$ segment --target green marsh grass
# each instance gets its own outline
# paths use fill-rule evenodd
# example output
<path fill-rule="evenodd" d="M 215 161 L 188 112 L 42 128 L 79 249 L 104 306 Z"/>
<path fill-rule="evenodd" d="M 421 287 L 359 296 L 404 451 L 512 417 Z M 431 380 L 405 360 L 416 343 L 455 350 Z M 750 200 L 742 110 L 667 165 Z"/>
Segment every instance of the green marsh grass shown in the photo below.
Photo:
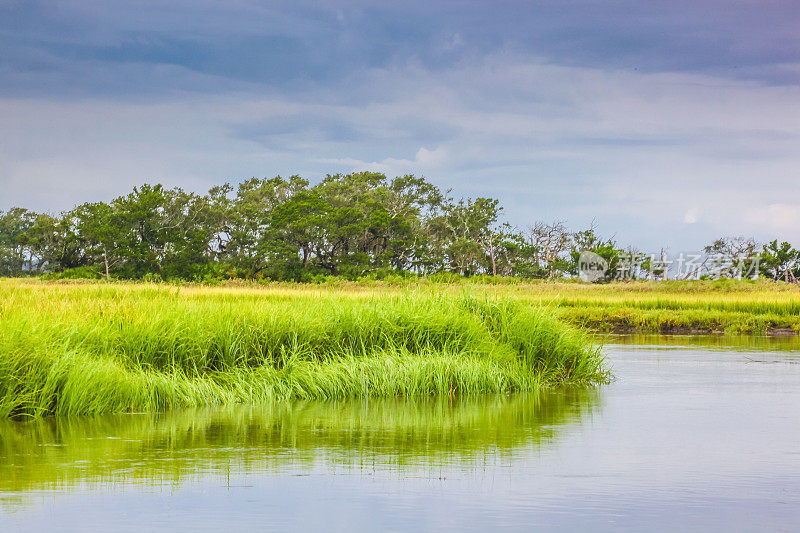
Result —
<path fill-rule="evenodd" d="M 764 335 L 776 333 L 800 333 L 800 285 L 762 281 L 716 280 L 711 281 L 624 282 L 601 285 L 558 282 L 532 283 L 485 289 L 480 293 L 509 298 L 536 306 L 547 306 L 562 320 L 584 329 L 607 332 L 650 333 L 719 333 Z"/>
<path fill-rule="evenodd" d="M 536 390 L 545 385 L 568 382 L 591 383 L 607 380 L 602 357 L 587 335 L 558 322 L 550 308 L 536 308 L 508 299 L 466 293 L 455 295 L 421 289 L 388 293 L 331 289 L 294 290 L 279 286 L 271 289 L 220 289 L 139 284 L 50 284 L 0 280 L 0 417 L 36 417 L 49 414 L 68 415 L 152 411 L 225 404 L 260 404 L 278 399 L 318 399 L 368 397 L 458 396 Z"/>

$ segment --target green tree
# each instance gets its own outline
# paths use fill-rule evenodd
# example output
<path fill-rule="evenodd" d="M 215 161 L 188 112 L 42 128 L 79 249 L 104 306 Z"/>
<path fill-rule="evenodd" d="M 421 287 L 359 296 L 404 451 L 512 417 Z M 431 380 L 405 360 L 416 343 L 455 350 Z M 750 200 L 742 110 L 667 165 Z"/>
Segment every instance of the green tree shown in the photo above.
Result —
<path fill-rule="evenodd" d="M 436 222 L 436 242 L 443 252 L 444 260 L 451 271 L 468 276 L 483 271 L 491 273 L 496 272 L 497 247 L 502 238 L 502 232 L 497 224 L 501 209 L 498 200 L 480 197 L 476 199 L 462 199 L 457 203 L 447 202 Z"/>
<path fill-rule="evenodd" d="M 0 272 L 9 275 L 19 275 L 26 270 L 30 272 L 33 268 L 33 259 L 29 245 L 31 230 L 37 217 L 36 213 L 23 208 L 15 207 L 5 212 L 0 211 Z"/>
<path fill-rule="evenodd" d="M 764 245 L 762 251 L 760 259 L 760 267 L 764 275 L 771 278 L 776 281 L 782 279 L 786 282 L 796 282 L 798 275 L 798 262 L 800 262 L 800 252 L 792 247 L 789 243 L 784 241 L 779 245 L 777 240 L 774 240 L 767 245 Z"/>
<path fill-rule="evenodd" d="M 298 176 L 293 176 L 286 180 L 279 176 L 271 179 L 253 178 L 240 184 L 235 197 L 229 204 L 229 210 L 218 236 L 218 241 L 223 242 L 219 235 L 225 235 L 224 251 L 226 257 L 234 267 L 249 275 L 258 275 L 265 269 L 285 259 L 287 252 L 287 243 L 281 240 L 283 232 L 281 227 L 275 223 L 275 217 L 278 209 L 307 188 L 308 182 Z"/>
<path fill-rule="evenodd" d="M 620 265 L 620 258 L 626 251 L 618 248 L 616 243 L 613 238 L 605 239 L 599 236 L 596 231 L 593 223 L 588 229 L 576 232 L 572 237 L 572 249 L 570 252 L 571 261 L 569 267 L 569 273 L 578 276 L 579 262 L 580 256 L 582 252 L 587 251 L 594 253 L 603 258 L 608 265 L 605 273 L 599 281 L 608 282 L 615 279 L 619 271 Z"/>

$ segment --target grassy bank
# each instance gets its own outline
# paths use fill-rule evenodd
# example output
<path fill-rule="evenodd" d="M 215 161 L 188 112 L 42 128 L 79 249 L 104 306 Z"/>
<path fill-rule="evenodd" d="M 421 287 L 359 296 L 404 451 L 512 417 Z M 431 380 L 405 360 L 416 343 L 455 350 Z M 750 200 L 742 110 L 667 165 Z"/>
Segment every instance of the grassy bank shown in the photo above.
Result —
<path fill-rule="evenodd" d="M 610 333 L 794 335 L 800 332 L 800 285 L 747 280 L 685 281 L 650 282 L 643 281 L 605 284 L 588 284 L 565 281 L 522 281 L 516 278 L 496 278 L 481 276 L 469 281 L 463 279 L 458 283 L 439 283 L 423 279 L 393 283 L 365 281 L 355 283 L 338 280 L 321 285 L 275 284 L 234 284 L 202 289 L 196 286 L 193 290 L 211 290 L 223 294 L 245 290 L 255 293 L 278 290 L 294 293 L 313 293 L 333 288 L 354 297 L 376 294 L 397 294 L 410 289 L 435 291 L 456 296 L 465 291 L 491 298 L 505 298 L 548 309 L 550 314 L 581 329 Z"/>
<path fill-rule="evenodd" d="M 480 276 L 453 283 L 436 283 L 424 279 L 405 284 L 397 283 L 363 282 L 355 283 L 338 282 L 334 284 L 354 293 L 374 290 L 397 291 L 401 287 L 430 287 L 452 294 L 457 294 L 467 288 L 472 292 L 498 298 L 508 298 L 539 307 L 547 307 L 554 316 L 583 329 L 608 333 L 792 335 L 800 334 L 800 285 L 770 282 L 766 280 L 704 280 L 655 282 L 641 281 L 604 284 L 590 284 L 568 281 L 527 281 L 516 278 L 494 278 L 490 276 Z"/>
<path fill-rule="evenodd" d="M 563 320 L 579 327 L 605 332 L 628 333 L 698 334 L 716 333 L 767 335 L 778 334 L 795 334 L 800 332 L 800 286 L 762 282 L 726 280 L 716 281 L 656 282 L 641 282 L 594 285 L 566 283 L 548 283 L 503 288 L 494 292 L 504 296 L 552 307 L 556 315 Z"/>
<path fill-rule="evenodd" d="M 793 335 L 800 333 L 800 285 L 747 280 L 728 280 L 647 282 L 643 281 L 602 284 L 589 284 L 566 281 L 526 281 L 515 278 L 494 278 L 488 275 L 469 279 L 460 278 L 459 283 L 441 283 L 424 279 L 393 283 L 366 281 L 354 283 L 338 280 L 322 285 L 271 284 L 265 286 L 270 290 L 279 287 L 292 291 L 314 291 L 324 287 L 334 287 L 351 295 L 382 293 L 396 293 L 410 288 L 431 290 L 456 295 L 465 291 L 493 298 L 508 298 L 535 306 L 548 308 L 552 315 L 579 328 L 608 333 Z M 252 291 L 262 290 L 264 286 L 244 284 Z M 235 290 L 232 285 L 215 288 L 222 292 Z"/>
<path fill-rule="evenodd" d="M 599 351 L 584 336 L 552 317 L 552 310 L 541 310 L 511 300 L 424 290 L 377 291 L 336 289 L 296 290 L 280 287 L 259 290 L 122 284 L 50 284 L 0 280 L 0 417 L 166 410 L 179 407 L 243 403 L 260 403 L 283 398 L 308 399 L 377 396 L 463 395 L 533 390 L 546 383 L 602 381 L 606 376 Z"/>

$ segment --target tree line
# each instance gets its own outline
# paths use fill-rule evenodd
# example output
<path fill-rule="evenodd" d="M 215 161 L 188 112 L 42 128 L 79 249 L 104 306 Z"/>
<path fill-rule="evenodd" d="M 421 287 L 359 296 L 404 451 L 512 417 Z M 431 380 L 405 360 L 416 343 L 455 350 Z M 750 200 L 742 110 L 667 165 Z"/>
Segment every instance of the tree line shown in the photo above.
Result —
<path fill-rule="evenodd" d="M 84 203 L 57 216 L 16 207 L 0 212 L 0 276 L 49 275 L 53 276 L 208 281 L 233 278 L 309 281 L 328 276 L 381 278 L 400 275 L 484 275 L 530 278 L 562 278 L 578 276 L 584 251 L 602 259 L 607 270 L 600 280 L 653 278 L 669 278 L 670 265 L 662 256 L 648 256 L 597 234 L 595 226 L 573 232 L 562 222 L 537 222 L 521 230 L 503 221 L 499 200 L 489 198 L 455 199 L 422 177 L 407 175 L 390 179 L 377 172 L 328 175 L 316 185 L 298 176 L 246 180 L 235 187 L 229 184 L 214 187 L 202 195 L 175 188 L 146 184 L 108 202 Z M 705 248 L 705 259 L 691 275 L 739 277 L 756 265 L 755 275 L 795 282 L 800 275 L 800 253 L 786 242 L 761 245 L 752 239 L 721 238 Z"/>

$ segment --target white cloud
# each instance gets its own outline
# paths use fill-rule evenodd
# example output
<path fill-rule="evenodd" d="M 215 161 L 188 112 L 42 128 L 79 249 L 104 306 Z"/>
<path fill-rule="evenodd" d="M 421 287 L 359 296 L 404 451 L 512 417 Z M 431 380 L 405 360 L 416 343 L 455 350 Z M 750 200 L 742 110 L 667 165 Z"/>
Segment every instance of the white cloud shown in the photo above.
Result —
<path fill-rule="evenodd" d="M 751 224 L 756 227 L 765 229 L 768 231 L 779 231 L 792 230 L 795 235 L 800 234 L 800 205 L 796 204 L 773 203 L 765 206 L 749 207 L 745 213 L 745 219 Z"/>
<path fill-rule="evenodd" d="M 783 203 L 800 167 L 800 88 L 766 86 L 689 74 L 646 74 L 559 66 L 500 54 L 435 72 L 413 64 L 361 72 L 343 85 L 267 95 L 244 91 L 141 103 L 93 99 L 60 102 L 31 99 L 0 99 L 0 210 L 14 204 L 41 210 L 61 210 L 79 201 L 108 198 L 142 182 L 155 180 L 200 190 L 212 184 L 254 176 L 300 173 L 314 179 L 329 171 L 374 170 L 393 175 L 415 172 L 458 194 L 499 196 L 511 221 L 522 226 L 537 219 L 564 219 L 576 226 L 597 218 L 603 230 L 645 248 L 665 245 L 698 246 L 719 234 L 754 234 L 762 240 L 797 227 L 797 207 Z M 287 131 L 273 144 L 232 134 L 238 125 L 276 117 L 290 117 Z M 314 123 L 337 124 L 354 133 L 350 138 L 307 134 Z M 420 140 L 431 131 L 431 140 Z"/>
<path fill-rule="evenodd" d="M 440 147 L 433 150 L 429 150 L 423 147 L 421 147 L 416 154 L 415 161 L 416 164 L 423 165 L 427 167 L 440 167 L 447 161 L 447 151 Z"/>
<path fill-rule="evenodd" d="M 465 41 L 460 33 L 456 32 L 448 37 L 445 41 L 443 48 L 448 51 L 454 50 L 461 47 L 465 45 Z"/>
<path fill-rule="evenodd" d="M 440 169 L 447 160 L 447 152 L 441 147 L 431 150 L 421 146 L 413 159 L 386 158 L 382 160 L 369 162 L 351 158 L 343 158 L 323 159 L 323 162 L 346 166 L 355 171 L 374 171 L 383 173 L 389 176 L 402 175 L 412 173 L 423 174 L 427 171 Z"/>

